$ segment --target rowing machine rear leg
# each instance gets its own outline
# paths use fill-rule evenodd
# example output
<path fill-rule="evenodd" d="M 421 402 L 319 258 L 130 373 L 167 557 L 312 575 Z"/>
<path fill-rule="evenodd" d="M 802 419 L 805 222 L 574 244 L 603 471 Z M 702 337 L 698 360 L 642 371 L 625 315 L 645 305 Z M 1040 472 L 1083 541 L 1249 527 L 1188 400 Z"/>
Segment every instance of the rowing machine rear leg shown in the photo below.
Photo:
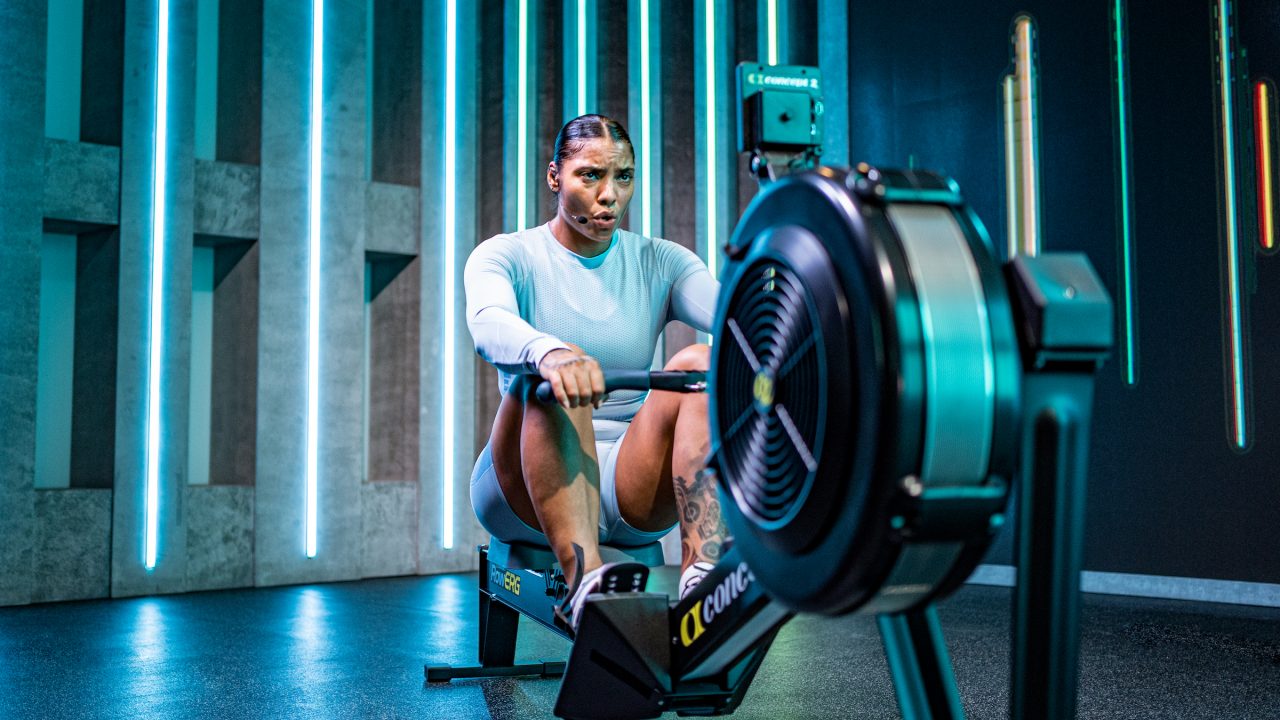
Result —
<path fill-rule="evenodd" d="M 513 665 L 519 626 L 519 612 L 507 605 L 492 600 L 489 584 L 490 580 L 489 566 L 487 548 L 481 547 L 479 551 L 478 616 L 479 637 L 478 656 L 481 665 L 485 667 L 504 667 Z"/>
<path fill-rule="evenodd" d="M 493 599 L 492 579 L 487 546 L 480 546 L 478 550 L 479 561 L 478 604 L 478 657 L 481 664 L 470 666 L 456 666 L 444 664 L 428 664 L 423 668 L 426 680 L 433 683 L 466 678 L 537 676 L 545 678 L 559 677 L 564 674 L 564 661 L 548 661 L 537 663 L 514 664 L 520 614 L 518 610 Z"/>

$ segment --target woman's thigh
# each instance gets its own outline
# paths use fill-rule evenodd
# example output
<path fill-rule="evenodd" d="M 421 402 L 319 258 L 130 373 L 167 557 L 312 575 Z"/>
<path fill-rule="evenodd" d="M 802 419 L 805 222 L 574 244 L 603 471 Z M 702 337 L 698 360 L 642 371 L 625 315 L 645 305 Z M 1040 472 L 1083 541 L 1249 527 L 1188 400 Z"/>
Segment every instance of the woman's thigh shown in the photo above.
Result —
<path fill-rule="evenodd" d="M 521 436 L 523 428 L 524 407 L 519 387 L 514 386 L 504 395 L 495 418 L 488 446 L 492 464 L 492 472 L 496 477 L 497 484 L 511 509 L 519 519 L 533 528 L 540 527 L 523 475 L 521 456 Z"/>
<path fill-rule="evenodd" d="M 615 473 L 616 493 L 621 516 L 630 526 L 643 531 L 655 531 L 668 528 L 678 519 L 673 482 L 673 456 L 679 451 L 705 451 L 706 439 L 709 429 L 704 422 L 682 423 L 682 436 L 676 437 L 677 424 L 682 413 L 692 417 L 705 418 L 706 395 L 688 394 L 653 391 L 633 419 L 617 450 L 618 455 Z M 710 349 L 703 345 L 694 345 L 679 351 L 666 366 L 666 370 L 706 370 Z"/>
<path fill-rule="evenodd" d="M 587 413 L 581 418 L 570 421 L 557 406 L 541 406 L 531 395 L 537 379 L 518 378 L 503 398 L 496 414 L 488 446 L 492 464 L 492 472 L 510 509 L 519 519 L 532 528 L 541 527 L 525 474 L 526 467 L 543 468 L 553 455 L 559 456 L 551 463 L 564 472 L 581 472 L 584 465 L 598 462 L 584 449 L 594 442 L 588 407 L 573 411 Z M 573 424 L 584 420 L 585 426 L 581 436 Z M 570 459 L 565 453 L 574 453 Z M 546 415 L 537 414 L 545 409 Z"/>

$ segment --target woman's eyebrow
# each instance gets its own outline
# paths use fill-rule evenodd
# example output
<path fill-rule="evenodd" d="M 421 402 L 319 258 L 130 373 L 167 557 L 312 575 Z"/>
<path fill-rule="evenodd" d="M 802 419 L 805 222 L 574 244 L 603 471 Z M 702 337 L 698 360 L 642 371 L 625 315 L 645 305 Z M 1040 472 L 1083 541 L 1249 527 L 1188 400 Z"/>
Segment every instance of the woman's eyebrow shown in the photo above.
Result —
<path fill-rule="evenodd" d="M 585 165 L 581 165 L 574 172 L 578 174 L 582 174 L 592 172 L 603 174 L 609 170 L 608 166 Z M 616 171 L 620 173 L 625 172 L 630 173 L 634 173 L 634 165 L 619 166 Z"/>

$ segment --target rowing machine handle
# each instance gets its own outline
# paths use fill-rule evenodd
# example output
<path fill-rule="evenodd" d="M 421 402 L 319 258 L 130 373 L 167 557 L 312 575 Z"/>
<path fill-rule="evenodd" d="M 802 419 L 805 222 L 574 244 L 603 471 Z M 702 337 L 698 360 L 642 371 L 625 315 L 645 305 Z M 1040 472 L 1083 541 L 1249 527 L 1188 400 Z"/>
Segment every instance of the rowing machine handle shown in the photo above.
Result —
<path fill-rule="evenodd" d="M 688 393 L 706 391 L 706 373 L 702 371 L 659 371 L 631 370 L 612 370 L 604 372 L 605 391 L 610 392 L 618 390 L 636 390 L 640 391 L 657 390 Z M 555 401 L 550 381 L 542 380 L 536 389 L 536 396 L 542 403 L 551 403 Z"/>

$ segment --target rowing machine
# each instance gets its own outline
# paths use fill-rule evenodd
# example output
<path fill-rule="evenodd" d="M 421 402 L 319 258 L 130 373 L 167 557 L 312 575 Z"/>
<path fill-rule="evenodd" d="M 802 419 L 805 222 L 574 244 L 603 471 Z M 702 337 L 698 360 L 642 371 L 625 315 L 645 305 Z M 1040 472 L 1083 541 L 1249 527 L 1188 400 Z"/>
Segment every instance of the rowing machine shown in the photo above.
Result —
<path fill-rule="evenodd" d="M 934 606 L 970 575 L 1003 523 L 1012 482 L 1019 482 L 1017 542 L 1020 584 L 1015 599 L 1011 717 L 1063 720 L 1074 716 L 1083 492 L 1094 375 L 1112 343 L 1110 298 L 1084 256 L 1060 254 L 997 263 L 990 240 L 952 181 L 929 173 L 883 171 L 863 165 L 854 171 L 825 168 L 788 175 L 766 187 L 747 210 L 728 248 L 708 382 L 712 446 L 707 472 L 716 474 L 734 544 L 725 557 L 689 597 L 671 606 L 661 594 L 595 597 L 587 602 L 555 707 L 564 718 L 649 718 L 671 709 L 686 714 L 721 714 L 737 707 L 778 630 L 794 612 L 876 614 L 901 710 L 906 719 L 964 717 Z"/>

